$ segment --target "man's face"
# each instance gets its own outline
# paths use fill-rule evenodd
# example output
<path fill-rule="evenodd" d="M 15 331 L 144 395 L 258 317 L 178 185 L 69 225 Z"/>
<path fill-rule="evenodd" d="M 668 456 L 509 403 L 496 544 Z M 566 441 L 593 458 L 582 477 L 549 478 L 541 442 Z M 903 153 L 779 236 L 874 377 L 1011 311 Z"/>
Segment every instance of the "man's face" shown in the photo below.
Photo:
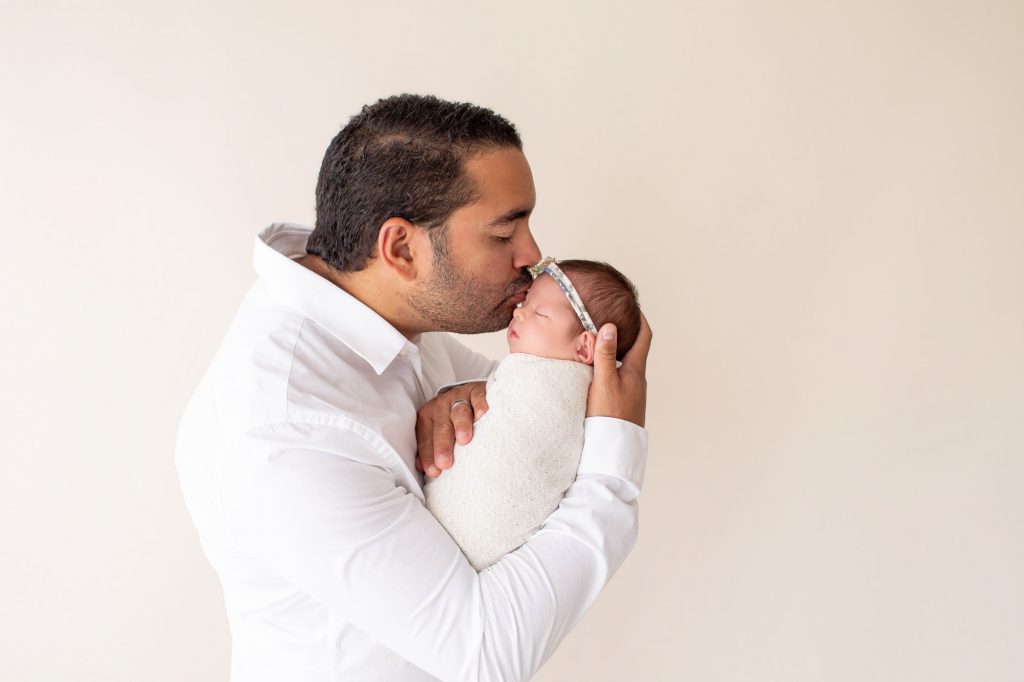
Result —
<path fill-rule="evenodd" d="M 507 328 L 517 304 L 523 301 L 532 281 L 526 269 L 539 261 L 541 254 L 528 226 L 536 199 L 531 170 L 522 152 L 511 147 L 485 152 L 466 161 L 465 168 L 475 184 L 479 199 L 454 211 L 445 227 L 435 228 L 431 235 L 433 254 L 432 271 L 424 284 L 408 302 L 437 329 L 459 333 L 481 333 Z"/>

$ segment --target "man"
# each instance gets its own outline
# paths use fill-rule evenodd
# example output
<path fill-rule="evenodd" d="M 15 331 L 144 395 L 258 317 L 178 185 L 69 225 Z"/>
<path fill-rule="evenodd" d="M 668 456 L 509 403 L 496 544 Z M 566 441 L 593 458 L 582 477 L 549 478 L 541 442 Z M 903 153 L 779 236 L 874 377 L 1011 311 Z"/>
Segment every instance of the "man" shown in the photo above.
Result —
<path fill-rule="evenodd" d="M 176 458 L 185 498 L 206 553 L 222 582 L 233 640 L 232 681 L 421 680 L 514 680 L 530 678 L 589 607 L 636 540 L 636 503 L 646 459 L 644 367 L 651 334 L 646 326 L 632 353 L 616 371 L 614 329 L 602 329 L 578 478 L 541 530 L 522 547 L 478 575 L 422 503 L 420 468 L 433 477 L 452 465 L 453 439 L 469 440 L 474 417 L 487 408 L 481 383 L 464 383 L 433 397 L 447 386 L 485 377 L 494 364 L 438 331 L 483 332 L 505 328 L 530 282 L 526 268 L 541 259 L 528 224 L 536 200 L 532 177 L 514 127 L 488 109 L 405 94 L 380 101 L 355 116 L 328 147 L 318 180 L 316 229 L 274 224 L 258 237 L 253 263 L 259 275 L 182 418 Z"/>

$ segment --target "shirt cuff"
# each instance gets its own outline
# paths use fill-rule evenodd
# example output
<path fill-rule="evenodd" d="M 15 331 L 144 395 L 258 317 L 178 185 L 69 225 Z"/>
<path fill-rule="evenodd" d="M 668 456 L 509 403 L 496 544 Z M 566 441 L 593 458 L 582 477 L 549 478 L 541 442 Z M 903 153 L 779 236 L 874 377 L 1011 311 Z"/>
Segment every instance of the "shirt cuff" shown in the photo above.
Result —
<path fill-rule="evenodd" d="M 617 477 L 635 485 L 638 491 L 642 486 L 647 459 L 648 433 L 646 429 L 628 421 L 610 417 L 590 417 L 585 419 L 584 444 L 577 476 L 590 473 Z"/>

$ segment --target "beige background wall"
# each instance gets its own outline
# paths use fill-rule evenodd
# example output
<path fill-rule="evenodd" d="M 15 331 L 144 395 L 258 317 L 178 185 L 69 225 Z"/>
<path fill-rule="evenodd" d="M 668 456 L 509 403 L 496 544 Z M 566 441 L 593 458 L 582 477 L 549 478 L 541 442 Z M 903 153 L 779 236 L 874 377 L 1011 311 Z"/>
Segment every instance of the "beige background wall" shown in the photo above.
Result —
<path fill-rule="evenodd" d="M 361 104 L 398 91 L 429 92 L 492 106 L 519 124 L 540 190 L 534 229 L 547 254 L 608 259 L 635 278 L 657 337 L 649 375 L 651 448 L 639 546 L 595 607 L 539 676 L 539 680 L 851 681 L 1008 681 L 1024 679 L 1024 66 L 1019 2 L 412 3 L 3 2 L 0 32 L 0 213 L 4 246 L 0 254 L 0 514 L 0 676 L 8 680 L 225 681 L 229 642 L 219 590 L 179 497 L 171 456 L 178 415 L 249 283 L 252 234 L 273 220 L 311 221 L 316 171 L 330 137 Z M 500 353 L 493 336 L 472 343 Z"/>

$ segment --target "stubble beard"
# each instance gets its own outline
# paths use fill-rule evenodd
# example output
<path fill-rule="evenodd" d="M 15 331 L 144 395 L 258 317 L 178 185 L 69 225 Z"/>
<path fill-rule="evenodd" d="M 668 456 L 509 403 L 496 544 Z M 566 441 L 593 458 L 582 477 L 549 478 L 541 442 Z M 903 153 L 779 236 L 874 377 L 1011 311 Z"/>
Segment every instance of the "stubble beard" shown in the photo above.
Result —
<path fill-rule="evenodd" d="M 407 299 L 409 305 L 435 329 L 462 334 L 486 333 L 505 329 L 511 321 L 516 305 L 509 300 L 512 296 L 530 285 L 532 280 L 527 272 L 523 271 L 521 276 L 504 286 L 483 281 L 459 270 L 453 261 L 448 246 L 447 228 L 443 226 L 432 229 L 430 233 L 434 262 L 432 277 L 417 294 Z"/>

